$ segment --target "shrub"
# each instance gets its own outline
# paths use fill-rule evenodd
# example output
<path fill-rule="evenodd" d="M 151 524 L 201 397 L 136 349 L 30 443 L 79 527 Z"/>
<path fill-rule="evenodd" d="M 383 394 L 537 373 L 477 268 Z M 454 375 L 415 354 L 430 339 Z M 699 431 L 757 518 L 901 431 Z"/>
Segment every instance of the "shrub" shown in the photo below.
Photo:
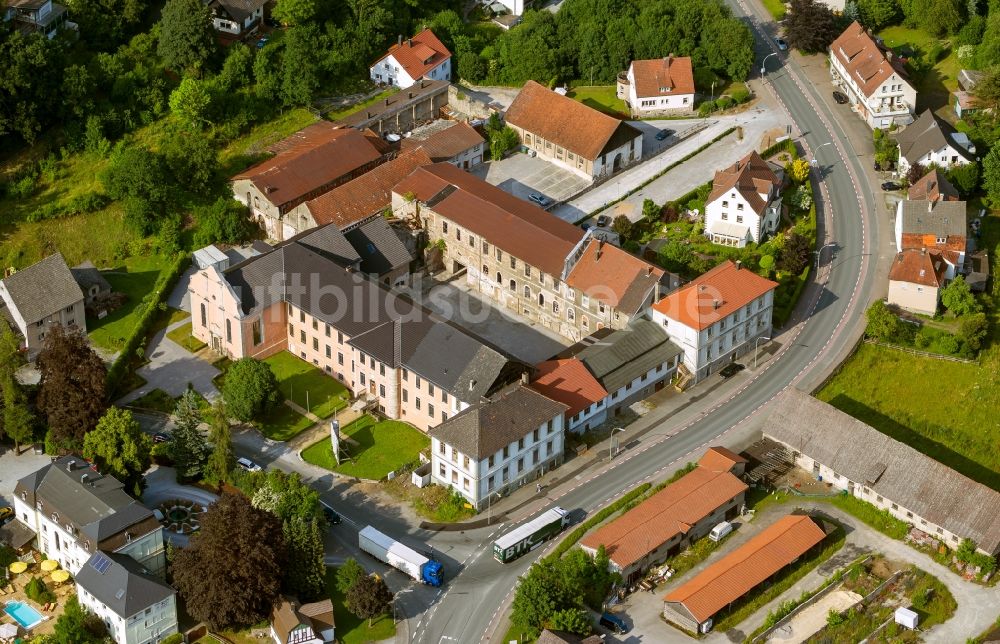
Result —
<path fill-rule="evenodd" d="M 714 102 L 706 101 L 701 103 L 698 109 L 698 115 L 701 117 L 705 117 L 711 114 L 714 109 Z"/>
<path fill-rule="evenodd" d="M 37 577 L 33 577 L 25 587 L 25 594 L 32 600 L 40 604 L 44 604 L 56 601 L 55 595 L 48 589 L 43 580 Z"/>
<path fill-rule="evenodd" d="M 747 102 L 751 97 L 751 93 L 746 89 L 738 89 L 733 92 L 732 97 L 736 104 L 741 104 Z"/>

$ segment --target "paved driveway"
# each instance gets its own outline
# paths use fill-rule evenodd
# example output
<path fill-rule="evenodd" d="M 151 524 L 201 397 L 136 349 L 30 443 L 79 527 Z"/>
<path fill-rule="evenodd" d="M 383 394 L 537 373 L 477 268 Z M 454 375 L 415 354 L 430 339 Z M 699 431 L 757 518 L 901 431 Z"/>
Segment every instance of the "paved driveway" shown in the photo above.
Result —
<path fill-rule="evenodd" d="M 5 446 L 0 448 L 0 489 L 0 507 L 13 505 L 13 491 L 18 480 L 30 474 L 52 461 L 48 455 L 36 455 L 30 447 L 23 451 L 20 455 L 16 455 L 12 447 L 8 448 Z"/>
<path fill-rule="evenodd" d="M 588 186 L 590 182 L 580 175 L 557 166 L 538 157 L 531 157 L 523 153 L 518 153 L 500 161 L 491 161 L 483 164 L 472 170 L 475 175 L 522 199 L 527 199 L 530 194 L 537 193 L 545 196 L 553 202 L 559 202 L 571 197 Z"/>
<path fill-rule="evenodd" d="M 154 337 L 146 354 L 150 362 L 136 370 L 147 381 L 144 385 L 130 392 L 116 402 L 126 404 L 156 389 L 161 389 L 172 397 L 181 396 L 187 389 L 189 384 L 208 400 L 214 400 L 219 394 L 212 379 L 221 372 L 207 361 L 198 357 L 176 343 L 166 336 L 167 332 L 188 322 L 184 320 L 158 332 Z"/>

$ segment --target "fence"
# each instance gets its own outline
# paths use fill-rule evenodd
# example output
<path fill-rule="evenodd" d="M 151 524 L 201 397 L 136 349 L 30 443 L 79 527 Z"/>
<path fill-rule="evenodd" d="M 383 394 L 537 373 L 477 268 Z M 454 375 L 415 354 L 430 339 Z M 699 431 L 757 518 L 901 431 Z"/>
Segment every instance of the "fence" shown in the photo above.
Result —
<path fill-rule="evenodd" d="M 978 364 L 977 360 L 963 358 L 955 356 L 951 356 L 923 351 L 895 344 L 887 343 L 865 338 L 864 343 L 894 349 L 914 355 L 936 359 L 961 363 L 970 364 Z"/>

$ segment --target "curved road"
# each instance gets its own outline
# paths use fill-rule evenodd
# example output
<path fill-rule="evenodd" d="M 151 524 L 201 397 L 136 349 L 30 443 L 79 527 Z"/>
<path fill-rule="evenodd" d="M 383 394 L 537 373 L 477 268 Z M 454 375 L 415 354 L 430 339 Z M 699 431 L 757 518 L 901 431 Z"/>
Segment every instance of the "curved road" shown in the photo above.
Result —
<path fill-rule="evenodd" d="M 830 365 L 836 363 L 857 339 L 876 272 L 879 243 L 876 205 L 864 170 L 844 131 L 817 92 L 830 87 L 815 88 L 784 52 L 770 58 L 766 82 L 799 130 L 798 141 L 814 153 L 821 179 L 817 201 L 825 213 L 819 229 L 820 244 L 836 243 L 822 253 L 823 263 L 815 282 L 805 294 L 798 310 L 805 315 L 775 338 L 783 347 L 770 364 L 727 400 L 695 416 L 685 427 L 683 418 L 671 418 L 666 424 L 682 424 L 683 431 L 673 435 L 650 433 L 639 446 L 609 466 L 592 473 L 570 490 L 549 495 L 548 502 L 592 512 L 643 480 L 658 478 L 676 462 L 740 425 L 785 388 L 793 385 L 808 391 L 816 386 Z M 492 560 L 489 530 L 464 533 L 464 539 L 480 540 L 484 544 L 452 573 L 442 593 L 417 592 L 407 603 L 433 598 L 410 636 L 414 641 L 441 644 L 448 642 L 500 641 L 503 632 L 495 632 L 518 577 L 542 554 L 542 550 L 503 566 Z M 777 51 L 770 37 L 774 26 L 757 8 L 730 1 L 735 14 L 747 20 L 756 34 L 757 69 L 764 57 Z"/>

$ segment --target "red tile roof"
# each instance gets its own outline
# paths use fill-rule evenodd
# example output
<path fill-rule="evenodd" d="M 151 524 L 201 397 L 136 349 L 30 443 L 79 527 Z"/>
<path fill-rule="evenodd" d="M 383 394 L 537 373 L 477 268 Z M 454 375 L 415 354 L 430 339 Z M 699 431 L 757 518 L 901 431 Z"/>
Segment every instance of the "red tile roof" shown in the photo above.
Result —
<path fill-rule="evenodd" d="M 714 177 L 712 190 L 705 203 L 711 203 L 733 190 L 738 191 L 757 214 L 762 214 L 769 201 L 759 195 L 770 195 L 773 189 L 780 189 L 781 182 L 773 170 L 755 150 L 751 152 L 731 166 L 716 172 Z"/>
<path fill-rule="evenodd" d="M 640 132 L 627 123 L 554 92 L 534 81 L 528 80 L 506 112 L 505 117 L 506 122 L 573 152 L 589 160 L 597 159 L 609 146 L 617 147 L 629 140 L 641 136 Z"/>
<path fill-rule="evenodd" d="M 398 45 L 393 45 L 386 54 L 379 59 L 376 64 L 391 55 L 405 70 L 412 79 L 417 80 L 429 71 L 451 57 L 451 53 L 429 28 L 424 30 Z"/>
<path fill-rule="evenodd" d="M 737 264 L 727 260 L 661 300 L 653 305 L 653 309 L 694 329 L 702 330 L 724 318 L 755 299 L 776 288 L 778 284 L 744 268 L 737 268 Z"/>
<path fill-rule="evenodd" d="M 379 160 L 382 154 L 363 133 L 351 128 L 342 128 L 327 122 L 320 122 L 309 126 L 284 140 L 273 149 L 279 150 L 276 155 L 234 176 L 233 180 L 248 179 L 276 206 L 288 209 L 304 200 L 313 192 L 345 176 Z"/>
<path fill-rule="evenodd" d="M 932 287 L 943 287 L 947 265 L 940 251 L 910 248 L 902 251 L 897 254 L 890 269 L 889 280 L 917 284 Z"/>
<path fill-rule="evenodd" d="M 448 160 L 476 146 L 484 143 L 485 139 L 473 128 L 467 122 L 456 122 L 445 129 L 438 130 L 422 137 L 416 135 L 402 139 L 401 148 L 408 149 L 423 148 L 434 162 Z"/>
<path fill-rule="evenodd" d="M 809 516 L 788 515 L 780 519 L 751 539 L 747 543 L 710 566 L 694 578 L 665 596 L 664 601 L 668 603 L 680 603 L 699 623 L 703 623 L 731 603 L 752 590 L 826 538 L 824 530 Z"/>
<path fill-rule="evenodd" d="M 906 82 L 906 76 L 902 69 L 887 59 L 885 53 L 859 23 L 855 21 L 831 44 L 830 49 L 838 59 L 852 79 L 866 96 L 870 97 L 881 85 L 885 80 L 895 73 Z"/>
<path fill-rule="evenodd" d="M 741 463 L 748 463 L 747 459 L 724 447 L 720 446 L 715 446 L 709 448 L 699 461 L 699 465 L 708 469 L 715 471 L 731 471 L 734 465 Z"/>
<path fill-rule="evenodd" d="M 581 542 L 582 546 L 595 550 L 603 544 L 610 559 L 622 570 L 631 565 L 678 534 L 684 534 L 731 500 L 747 490 L 748 486 L 731 473 L 714 471 L 706 467 L 699 466 L 623 515 L 586 536 Z"/>
<path fill-rule="evenodd" d="M 942 173 L 935 168 L 929 171 L 908 189 L 908 200 L 923 200 L 936 201 L 940 200 L 951 201 L 959 201 L 960 197 L 958 192 Z"/>
<path fill-rule="evenodd" d="M 545 361 L 536 365 L 537 376 L 530 386 L 547 397 L 565 404 L 569 407 L 566 413 L 567 417 L 571 417 L 607 397 L 608 393 L 594 377 L 582 362 L 574 358 Z"/>
<path fill-rule="evenodd" d="M 633 315 L 643 308 L 650 294 L 664 274 L 663 270 L 613 245 L 596 240 L 590 240 L 587 244 L 580 257 L 571 270 L 566 280 L 569 285 L 629 315 Z"/>
<path fill-rule="evenodd" d="M 668 57 L 645 60 L 632 60 L 632 69 L 635 82 L 635 90 L 637 98 L 680 95 L 695 93 L 695 87 L 691 57 Z"/>
<path fill-rule="evenodd" d="M 394 188 L 395 194 L 413 193 L 419 201 L 426 202 L 451 185 L 457 188 L 442 198 L 431 207 L 435 212 L 485 239 L 502 250 L 554 276 L 560 276 L 564 266 L 564 259 L 584 235 L 582 230 L 558 218 L 529 202 L 518 198 L 448 163 L 438 163 L 418 169 Z"/>
<path fill-rule="evenodd" d="M 393 187 L 417 168 L 431 163 L 431 159 L 423 149 L 414 149 L 402 153 L 394 159 L 385 163 L 354 179 L 345 183 L 306 203 L 307 208 L 319 226 L 335 222 L 339 228 L 343 229 L 382 211 L 391 206 L 391 196 Z"/>

